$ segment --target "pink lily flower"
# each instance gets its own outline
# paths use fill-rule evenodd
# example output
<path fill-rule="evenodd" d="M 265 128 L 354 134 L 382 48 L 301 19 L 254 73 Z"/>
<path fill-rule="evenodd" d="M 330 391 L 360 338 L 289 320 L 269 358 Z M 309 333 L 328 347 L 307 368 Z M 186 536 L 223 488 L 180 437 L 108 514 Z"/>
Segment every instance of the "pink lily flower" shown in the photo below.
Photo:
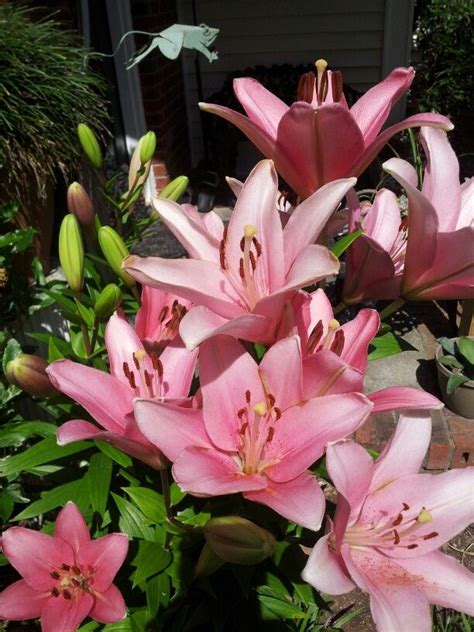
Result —
<path fill-rule="evenodd" d="M 424 127 L 420 135 L 427 159 L 422 191 L 416 189 L 417 177 L 414 168 L 408 163 L 399 159 L 390 159 L 383 166 L 404 188 L 408 197 L 408 220 L 402 220 L 395 195 L 388 191 L 380 191 L 362 223 L 365 233 L 351 247 L 348 253 L 346 277 L 343 295 L 345 302 L 350 303 L 368 299 L 394 299 L 400 296 L 413 300 L 424 300 L 474 297 L 474 259 L 472 245 L 474 241 L 474 178 L 459 184 L 459 164 L 444 132 Z M 353 215 L 351 229 L 360 221 L 358 208 Z"/>
<path fill-rule="evenodd" d="M 105 340 L 110 362 L 110 374 L 69 360 L 59 360 L 51 364 L 46 371 L 56 388 L 80 404 L 103 429 L 85 420 L 71 420 L 62 425 L 56 433 L 59 446 L 83 439 L 96 439 L 108 442 L 124 452 L 155 468 L 166 467 L 167 463 L 155 445 L 151 444 L 138 428 L 133 413 L 133 401 L 135 397 L 156 398 L 164 402 L 170 401 L 186 405 L 197 358 L 196 352 L 189 352 L 185 349 L 168 345 L 159 356 L 153 351 L 148 354 L 135 331 L 120 310 L 111 317 L 106 327 Z"/>
<path fill-rule="evenodd" d="M 0 595 L 0 618 L 15 621 L 40 618 L 42 632 L 74 632 L 85 618 L 89 617 L 104 624 L 120 621 L 126 614 L 126 607 L 120 591 L 112 582 L 117 572 L 125 560 L 128 549 L 128 537 L 123 533 L 114 533 L 91 541 L 87 526 L 78 508 L 73 502 L 68 502 L 57 517 L 53 536 L 22 527 L 11 527 L 2 536 L 3 551 L 10 563 L 24 577 L 6 588 Z"/>
<path fill-rule="evenodd" d="M 303 370 L 300 344 L 297 336 L 280 341 L 270 348 L 259 366 L 238 341 L 228 336 L 217 336 L 203 343 L 200 348 L 200 374 L 203 404 L 203 410 L 167 407 L 155 400 L 138 399 L 135 403 L 135 415 L 140 429 L 173 463 L 173 476 L 182 489 L 197 496 L 212 496 L 242 492 L 246 499 L 264 504 L 288 519 L 311 529 L 319 529 L 324 513 L 325 501 L 317 480 L 307 469 L 322 455 L 328 442 L 351 433 L 365 421 L 372 409 L 372 403 L 360 393 L 305 398 L 303 392 Z"/>
<path fill-rule="evenodd" d="M 277 171 L 301 198 L 305 199 L 326 183 L 341 178 L 360 175 L 372 161 L 393 135 L 405 129 L 427 125 L 447 130 L 453 127 L 448 118 L 437 114 L 427 113 L 414 115 L 380 132 L 393 106 L 409 88 L 414 78 L 414 68 L 395 68 L 388 77 L 368 91 L 349 109 L 342 91 L 342 77 L 340 72 L 327 71 L 325 60 L 317 60 L 317 77 L 312 73 L 302 76 L 298 90 L 298 100 L 289 107 L 254 79 L 242 78 L 234 80 L 234 92 L 248 116 L 243 115 L 226 107 L 207 103 L 198 104 L 202 110 L 216 114 L 235 125 L 248 137 L 265 156 L 274 160 Z"/>
<path fill-rule="evenodd" d="M 414 413 L 401 417 L 393 438 L 383 453 L 374 463 L 364 448 L 351 441 L 336 443 L 327 447 L 327 466 L 332 480 L 340 495 L 333 524 L 329 520 L 329 532 L 316 543 L 303 572 L 303 578 L 318 590 L 334 595 L 349 592 L 357 585 L 370 595 L 371 611 L 379 632 L 431 632 L 430 602 L 474 615 L 474 576 L 455 559 L 436 550 L 470 524 L 474 518 L 474 473 L 472 469 L 454 470 L 436 475 L 418 473 L 430 441 L 431 421 L 427 413 Z"/>
<path fill-rule="evenodd" d="M 329 275 L 337 273 L 340 262 L 324 246 L 314 244 L 325 224 L 346 193 L 356 182 L 353 178 L 330 183 L 297 207 L 283 229 L 276 207 L 278 194 L 277 175 L 272 162 L 265 159 L 255 167 L 243 187 L 227 228 L 219 236 L 194 218 L 189 211 L 168 200 L 156 200 L 155 205 L 163 220 L 188 251 L 190 259 L 171 260 L 154 257 L 142 258 L 133 255 L 125 260 L 124 268 L 141 283 L 172 292 L 197 304 L 182 320 L 179 332 L 188 349 L 192 349 L 209 337 L 218 334 L 228 334 L 251 341 L 269 344 L 275 341 L 284 305 L 295 296 L 299 289 Z"/>

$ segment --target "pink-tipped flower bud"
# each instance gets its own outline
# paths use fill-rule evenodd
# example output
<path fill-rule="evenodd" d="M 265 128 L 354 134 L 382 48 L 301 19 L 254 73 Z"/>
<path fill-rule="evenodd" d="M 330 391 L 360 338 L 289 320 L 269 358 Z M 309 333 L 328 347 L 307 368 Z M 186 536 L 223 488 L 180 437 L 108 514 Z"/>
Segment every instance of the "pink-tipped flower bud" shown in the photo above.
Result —
<path fill-rule="evenodd" d="M 35 397 L 41 398 L 50 397 L 58 393 L 52 384 L 46 372 L 48 364 L 45 360 L 37 356 L 21 353 L 12 360 L 8 362 L 5 368 L 5 374 L 8 381 L 22 390 Z"/>
<path fill-rule="evenodd" d="M 82 228 L 87 235 L 91 235 L 95 234 L 95 211 L 91 200 L 88 194 L 81 184 L 77 182 L 72 182 L 68 188 L 67 195 L 67 204 L 69 212 L 76 216 Z"/>
<path fill-rule="evenodd" d="M 214 552 L 224 561 L 244 565 L 250 565 L 258 563 L 271 556 L 275 549 L 275 540 L 271 533 L 248 520 L 237 516 L 227 516 L 210 519 L 205 525 L 204 532 L 207 542 Z"/>

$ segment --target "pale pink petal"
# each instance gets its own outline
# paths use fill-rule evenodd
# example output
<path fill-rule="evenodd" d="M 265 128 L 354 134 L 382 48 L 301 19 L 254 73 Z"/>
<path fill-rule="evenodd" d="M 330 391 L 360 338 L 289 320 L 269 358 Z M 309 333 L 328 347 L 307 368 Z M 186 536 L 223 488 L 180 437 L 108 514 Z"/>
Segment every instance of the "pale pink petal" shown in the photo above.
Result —
<path fill-rule="evenodd" d="M 376 195 L 373 203 L 366 215 L 363 222 L 364 233 L 378 243 L 384 251 L 390 252 L 399 234 L 401 219 L 401 215 L 397 197 L 392 191 L 385 189 L 381 189 Z"/>
<path fill-rule="evenodd" d="M 209 233 L 215 237 L 219 241 L 222 239 L 224 230 L 224 223 L 220 216 L 214 211 L 209 211 L 203 215 L 202 220 L 205 226 Z"/>
<path fill-rule="evenodd" d="M 88 527 L 77 505 L 73 502 L 69 501 L 59 513 L 55 523 L 54 537 L 58 537 L 68 542 L 76 553 L 81 545 L 90 541 L 90 536 Z"/>
<path fill-rule="evenodd" d="M 474 574 L 455 559 L 438 551 L 434 551 L 425 555 L 396 561 L 401 566 L 414 576 L 422 578 L 422 586 L 429 602 L 447 608 L 453 609 L 474 616 Z"/>
<path fill-rule="evenodd" d="M 319 245 L 307 245 L 300 253 L 291 267 L 287 275 L 284 286 L 279 289 L 274 295 L 293 290 L 299 289 L 312 284 L 328 276 L 335 275 L 339 272 L 339 260 L 326 247 Z"/>
<path fill-rule="evenodd" d="M 272 138 L 276 138 L 279 121 L 288 109 L 287 105 L 266 89 L 257 80 L 250 78 L 238 78 L 233 80 L 233 88 L 237 98 L 245 110 L 250 120 L 267 133 Z"/>
<path fill-rule="evenodd" d="M 356 586 L 350 579 L 344 569 L 343 563 L 328 546 L 328 540 L 331 534 L 328 534 L 318 539 L 315 545 L 302 572 L 302 578 L 317 590 L 326 594 L 333 595 L 339 595 L 347 593 L 353 590 Z"/>
<path fill-rule="evenodd" d="M 243 187 L 243 182 L 235 178 L 230 177 L 226 177 L 226 181 L 229 187 L 236 198 L 238 197 Z"/>
<path fill-rule="evenodd" d="M 119 433 L 123 430 L 125 415 L 132 410 L 133 393 L 131 388 L 125 386 L 119 381 L 108 373 L 68 360 L 58 360 L 47 367 L 47 372 L 54 386 L 63 393 L 83 406 L 98 423 L 108 430 Z"/>
<path fill-rule="evenodd" d="M 130 256 L 124 260 L 123 268 L 141 283 L 166 290 L 174 293 L 199 305 L 205 305 L 220 315 L 230 318 L 240 315 L 244 312 L 244 308 L 237 305 L 239 298 L 224 272 L 214 263 L 207 261 L 188 259 L 164 259 L 156 257 L 141 258 L 136 256 Z"/>
<path fill-rule="evenodd" d="M 355 177 L 343 180 L 338 180 L 324 185 L 294 209 L 284 229 L 285 270 L 289 270 L 296 258 L 304 247 L 317 241 L 327 222 L 336 209 L 347 191 L 357 183 Z"/>
<path fill-rule="evenodd" d="M 352 367 L 364 373 L 367 368 L 367 353 L 370 342 L 374 338 L 378 331 L 380 326 L 380 318 L 378 312 L 372 309 L 362 309 L 355 318 L 342 326 L 342 330 L 344 333 L 344 346 L 340 357 Z"/>
<path fill-rule="evenodd" d="M 374 471 L 373 459 L 363 447 L 352 441 L 343 441 L 328 445 L 326 453 L 326 462 L 329 474 L 333 483 L 337 490 L 348 502 L 353 510 L 357 508 L 369 491 Z"/>
<path fill-rule="evenodd" d="M 364 422 L 370 413 L 372 405 L 363 395 L 355 393 L 341 395 L 333 395 L 315 398 L 302 405 L 290 408 L 284 414 L 281 421 L 275 425 L 275 431 L 272 441 L 268 446 L 265 458 L 279 460 L 276 464 L 269 467 L 266 472 L 271 479 L 277 482 L 286 482 L 295 478 L 312 465 L 324 452 L 327 443 L 344 438 Z"/>
<path fill-rule="evenodd" d="M 33 588 L 23 580 L 18 580 L 5 588 L 0 594 L 0 619 L 5 620 L 20 621 L 39 617 L 46 601 L 52 597 L 43 591 L 37 590 Z"/>
<path fill-rule="evenodd" d="M 267 485 L 267 480 L 259 474 L 247 475 L 243 473 L 232 456 L 220 451 L 198 447 L 191 447 L 184 450 L 175 462 L 173 468 L 173 476 L 180 487 L 192 494 L 212 496 L 264 489 Z"/>
<path fill-rule="evenodd" d="M 122 595 L 118 588 L 113 583 L 106 591 L 96 594 L 94 604 L 89 614 L 92 619 L 105 624 L 117 622 L 123 619 L 126 614 L 126 605 Z"/>
<path fill-rule="evenodd" d="M 397 158 L 390 159 L 391 164 L 395 167 L 397 172 L 408 182 L 414 187 L 418 187 L 418 175 L 416 169 L 410 163 L 405 160 Z"/>
<path fill-rule="evenodd" d="M 304 394 L 305 399 L 327 395 L 335 395 L 339 393 L 362 392 L 364 376 L 360 371 L 353 369 L 344 361 L 333 352 L 323 350 L 306 357 L 303 364 Z"/>
<path fill-rule="evenodd" d="M 228 336 L 217 336 L 204 342 L 200 348 L 200 379 L 203 401 L 205 427 L 211 439 L 220 449 L 228 451 L 238 451 L 241 441 L 239 431 L 242 424 L 237 414 L 240 409 L 250 406 L 250 411 L 254 405 L 265 400 L 265 396 L 258 374 L 258 365 L 244 349 L 240 343 Z M 250 394 L 250 402 L 246 402 L 246 394 L 248 390 Z"/>
<path fill-rule="evenodd" d="M 378 632 L 406 632 L 410 631 L 423 632 L 431 632 L 431 616 L 428 601 L 421 586 L 417 585 L 417 578 L 408 574 L 404 569 L 395 562 L 373 551 L 349 549 L 348 545 L 343 545 L 341 550 L 344 561 L 352 578 L 362 590 L 369 593 L 372 616 L 376 624 Z"/>
<path fill-rule="evenodd" d="M 415 412 L 405 413 L 400 416 L 395 432 L 387 445 L 375 463 L 373 480 L 370 491 L 375 491 L 403 476 L 419 473 L 430 443 L 432 424 L 430 412 Z"/>
<path fill-rule="evenodd" d="M 209 446 L 210 442 L 204 428 L 201 410 L 174 406 L 154 400 L 144 399 L 137 399 L 134 404 L 136 420 L 140 429 L 150 442 L 158 447 L 171 461 L 175 461 L 185 448 L 192 445 Z"/>
<path fill-rule="evenodd" d="M 474 226 L 474 177 L 465 180 L 461 187 L 461 209 L 456 228 L 460 229 L 466 226 Z"/>
<path fill-rule="evenodd" d="M 388 387 L 367 395 L 374 405 L 374 412 L 379 412 L 395 410 L 425 409 L 432 410 L 438 410 L 444 407 L 442 402 L 437 398 L 423 390 L 409 387 Z"/>
<path fill-rule="evenodd" d="M 415 74 L 412 67 L 408 68 L 400 67 L 394 69 L 385 79 L 370 89 L 351 107 L 350 111 L 362 133 L 366 145 L 372 142 L 378 134 L 389 115 L 393 106 L 408 90 L 413 80 Z"/>
<path fill-rule="evenodd" d="M 187 251 L 190 257 L 219 263 L 219 240 L 206 230 L 204 223 L 196 221 L 178 204 L 170 200 L 162 198 L 154 198 L 153 205 L 163 221 L 170 230 Z"/>
<path fill-rule="evenodd" d="M 130 389 L 129 382 L 124 372 L 124 362 L 128 364 L 132 371 L 134 367 L 133 362 L 133 355 L 136 351 L 145 349 L 133 326 L 129 324 L 122 310 L 119 310 L 110 317 L 105 330 L 105 340 L 110 366 L 110 373 L 124 384 L 125 388 Z"/>
<path fill-rule="evenodd" d="M 41 619 L 42 632 L 75 632 L 81 623 L 89 614 L 94 602 L 93 597 L 89 594 L 84 592 L 78 597 L 71 600 L 67 600 L 62 597 L 53 598 L 47 601 L 43 609 Z"/>
<path fill-rule="evenodd" d="M 207 308 L 201 306 L 197 306 L 190 310 L 183 319 L 180 325 L 180 334 L 188 349 L 194 349 L 207 339 L 220 334 L 224 334 L 250 341 L 257 342 L 261 341 L 266 338 L 269 330 L 272 324 L 266 317 L 256 314 L 248 314 L 234 318 L 230 320 L 216 314 Z"/>
<path fill-rule="evenodd" d="M 180 398 L 188 396 L 192 381 L 194 376 L 197 359 L 197 350 L 191 351 L 187 350 L 181 341 L 174 342 L 166 346 L 160 356 L 160 360 L 163 367 L 163 379 L 161 397 L 172 398 Z"/>
<path fill-rule="evenodd" d="M 320 528 L 325 508 L 325 499 L 322 491 L 315 476 L 307 471 L 293 480 L 283 483 L 277 483 L 269 480 L 268 486 L 260 491 L 244 492 L 244 497 L 252 501 L 266 505 L 287 519 L 315 532 Z"/>
<path fill-rule="evenodd" d="M 276 406 L 283 410 L 302 401 L 303 399 L 303 387 L 302 364 L 301 350 L 299 337 L 295 336 L 276 343 L 268 350 L 259 366 L 259 373 L 264 382 L 269 394 L 272 394 L 276 399 Z"/>
<path fill-rule="evenodd" d="M 448 140 L 446 132 L 428 127 L 422 127 L 420 133 L 420 139 L 424 149 L 427 160 L 424 173 L 422 193 L 431 202 L 437 213 L 440 233 L 452 231 L 456 228 L 461 207 L 461 191 L 459 181 L 459 165 L 457 157 Z"/>
<path fill-rule="evenodd" d="M 112 533 L 82 545 L 77 558 L 79 563 L 87 567 L 92 567 L 92 571 L 94 579 L 94 589 L 100 592 L 106 591 L 111 585 L 116 574 L 126 559 L 129 544 L 127 535 L 120 533 Z"/>
<path fill-rule="evenodd" d="M 38 590 L 50 590 L 56 582 L 49 574 L 64 563 L 74 564 L 73 548 L 64 540 L 52 537 L 40 532 L 21 527 L 12 527 L 2 534 L 2 542 L 3 552 L 11 564 L 22 576 L 29 585 Z"/>

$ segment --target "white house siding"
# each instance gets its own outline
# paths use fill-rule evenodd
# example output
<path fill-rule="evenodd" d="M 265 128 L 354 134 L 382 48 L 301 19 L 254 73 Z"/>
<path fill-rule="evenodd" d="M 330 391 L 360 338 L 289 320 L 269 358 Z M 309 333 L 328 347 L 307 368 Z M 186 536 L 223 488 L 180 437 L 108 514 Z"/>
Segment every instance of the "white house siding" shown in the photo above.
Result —
<path fill-rule="evenodd" d="M 291 3 L 287 0 L 195 0 L 196 24 L 203 23 L 221 29 L 215 44 L 220 60 L 211 64 L 200 55 L 200 63 L 204 99 L 220 90 L 228 73 L 259 64 L 270 66 L 274 64 L 307 64 L 320 57 L 326 58 L 332 68 L 342 69 L 345 82 L 358 90 L 365 90 L 382 78 L 390 68 L 407 62 L 407 43 L 411 30 L 412 0 L 299 0 Z M 195 68 L 195 54 L 185 50 L 182 60 L 186 94 L 192 160 L 195 165 L 202 156 L 202 139 Z M 192 0 L 177 0 L 179 18 L 182 23 L 194 24 Z M 390 51 L 384 50 L 384 42 L 390 40 Z"/>

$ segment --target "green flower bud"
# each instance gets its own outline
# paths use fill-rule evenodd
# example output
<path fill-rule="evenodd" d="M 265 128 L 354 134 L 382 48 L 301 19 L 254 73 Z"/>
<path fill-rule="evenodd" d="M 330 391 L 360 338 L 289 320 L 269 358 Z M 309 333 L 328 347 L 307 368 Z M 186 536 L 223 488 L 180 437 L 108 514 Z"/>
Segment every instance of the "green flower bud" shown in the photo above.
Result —
<path fill-rule="evenodd" d="M 100 169 L 102 167 L 103 161 L 101 150 L 95 134 L 89 126 L 83 123 L 80 123 L 77 128 L 78 137 L 83 150 L 90 162 L 96 169 Z"/>
<path fill-rule="evenodd" d="M 95 234 L 95 211 L 91 199 L 81 184 L 77 182 L 72 182 L 68 188 L 67 195 L 67 204 L 69 212 L 76 216 L 81 226 L 86 234 L 91 235 Z"/>
<path fill-rule="evenodd" d="M 216 554 L 207 542 L 205 542 L 194 570 L 194 577 L 207 577 L 216 571 L 226 562 Z"/>
<path fill-rule="evenodd" d="M 139 140 L 140 152 L 140 160 L 143 165 L 152 159 L 156 148 L 156 135 L 153 131 L 149 131 Z"/>
<path fill-rule="evenodd" d="M 204 527 L 204 533 L 208 544 L 219 557 L 225 561 L 245 565 L 252 565 L 262 561 L 273 554 L 276 542 L 271 533 L 248 520 L 237 516 L 228 516 L 210 519 Z"/>
<path fill-rule="evenodd" d="M 5 373 L 7 381 L 33 396 L 41 398 L 54 396 L 58 392 L 52 384 L 46 372 L 48 364 L 45 360 L 36 356 L 22 353 L 6 364 Z"/>
<path fill-rule="evenodd" d="M 174 179 L 167 185 L 163 189 L 159 194 L 159 197 L 167 199 L 174 201 L 178 201 L 181 197 L 185 191 L 189 183 L 189 179 L 185 176 L 179 176 Z"/>
<path fill-rule="evenodd" d="M 102 321 L 107 320 L 120 305 L 122 298 L 122 292 L 118 286 L 114 284 L 108 284 L 102 291 L 96 301 L 94 306 L 94 310 L 97 320 Z"/>
<path fill-rule="evenodd" d="M 64 218 L 61 224 L 59 235 L 59 259 L 67 281 L 71 289 L 76 293 L 80 292 L 83 286 L 84 258 L 84 252 L 83 241 L 79 223 L 75 215 L 68 213 Z"/>
<path fill-rule="evenodd" d="M 135 286 L 136 282 L 126 271 L 121 268 L 122 260 L 130 254 L 125 244 L 120 236 L 114 229 L 109 226 L 102 226 L 98 232 L 98 238 L 101 249 L 107 261 L 114 272 L 120 277 L 127 287 L 131 288 Z"/>

